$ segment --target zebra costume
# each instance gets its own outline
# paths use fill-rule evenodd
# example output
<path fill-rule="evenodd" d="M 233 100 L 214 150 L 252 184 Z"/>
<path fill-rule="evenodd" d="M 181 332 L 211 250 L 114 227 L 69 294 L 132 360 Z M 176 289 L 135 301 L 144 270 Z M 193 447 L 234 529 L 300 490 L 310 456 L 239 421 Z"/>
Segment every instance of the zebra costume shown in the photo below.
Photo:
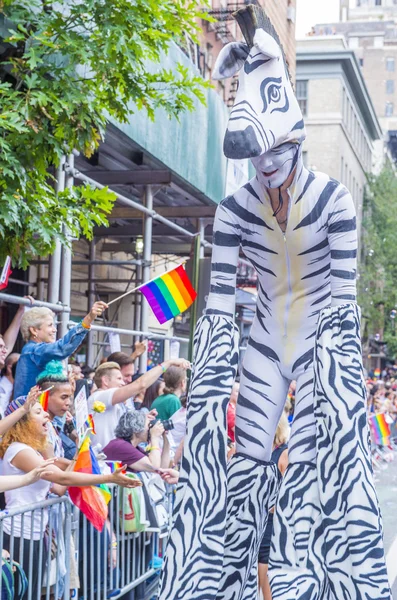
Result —
<path fill-rule="evenodd" d="M 215 69 L 216 77 L 228 77 L 241 69 L 239 87 L 224 141 L 224 153 L 231 158 L 251 158 L 257 172 L 256 177 L 218 206 L 214 227 L 211 287 L 206 314 L 198 323 L 195 335 L 195 358 L 188 407 L 187 433 L 180 482 L 177 493 L 174 524 L 167 548 L 159 600 L 255 600 L 257 592 L 257 556 L 269 509 L 274 505 L 279 487 L 277 468 L 270 460 L 274 435 L 292 378 L 297 381 L 295 411 L 289 446 L 289 466 L 279 491 L 269 571 L 274 600 L 391 600 L 386 571 L 378 503 L 372 481 L 368 443 L 355 281 L 357 249 L 356 218 L 352 198 L 345 186 L 323 174 L 306 170 L 301 159 L 301 144 L 305 136 L 303 120 L 293 91 L 277 36 L 261 9 L 249 6 L 235 15 L 249 44 L 231 43 L 221 51 Z M 236 274 L 240 247 L 259 275 L 257 308 L 243 365 L 236 419 L 237 455 L 226 466 L 226 410 L 237 366 L 238 332 L 234 323 Z M 289 180 L 286 231 L 279 228 L 268 190 L 279 188 Z"/>

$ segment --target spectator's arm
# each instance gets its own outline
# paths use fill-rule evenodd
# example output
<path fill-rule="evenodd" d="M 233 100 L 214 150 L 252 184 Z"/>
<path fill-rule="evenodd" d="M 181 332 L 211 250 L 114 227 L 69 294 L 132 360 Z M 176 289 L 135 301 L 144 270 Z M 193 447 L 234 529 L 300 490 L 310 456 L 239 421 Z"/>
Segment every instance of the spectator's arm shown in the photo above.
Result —
<path fill-rule="evenodd" d="M 43 472 L 47 469 L 48 465 L 54 463 L 53 458 L 49 461 L 44 461 L 42 464 L 31 471 L 22 475 L 0 476 L 0 492 L 5 492 L 22 487 L 27 486 L 39 480 Z"/>
<path fill-rule="evenodd" d="M 20 305 L 11 323 L 6 331 L 3 335 L 4 342 L 7 347 L 8 353 L 11 353 L 14 347 L 19 332 L 21 321 L 25 311 L 25 305 Z"/>
<path fill-rule="evenodd" d="M 131 359 L 135 360 L 143 354 L 146 350 L 146 343 L 145 341 L 139 342 L 141 341 L 137 341 L 134 345 L 134 349 L 131 355 Z"/>
<path fill-rule="evenodd" d="M 33 346 L 32 358 L 39 367 L 45 365 L 51 360 L 62 360 L 67 358 L 74 353 L 84 340 L 93 322 L 98 315 L 99 317 L 108 306 L 103 302 L 96 302 L 93 306 L 88 314 L 83 318 L 82 323 L 77 325 L 71 329 L 59 340 L 54 343 L 38 343 Z"/>
<path fill-rule="evenodd" d="M 184 438 L 183 438 L 180 443 L 175 453 L 174 460 L 175 465 L 179 464 L 182 458 L 183 451 L 184 447 Z"/>
<path fill-rule="evenodd" d="M 147 456 L 145 456 L 141 459 L 130 464 L 127 466 L 137 472 L 142 471 L 147 471 L 152 472 L 155 470 L 152 464 Z"/>
<path fill-rule="evenodd" d="M 161 455 L 161 460 L 160 467 L 163 468 L 169 468 L 170 466 L 170 446 L 168 438 L 166 434 L 164 434 L 163 437 L 163 449 Z"/>
<path fill-rule="evenodd" d="M 64 486 L 75 486 L 79 487 L 90 486 L 107 483 L 112 483 L 126 487 L 135 487 L 141 485 L 140 483 L 130 479 L 121 473 L 121 469 L 116 470 L 114 473 L 107 475 L 99 475 L 89 474 L 71 471 L 63 471 L 54 464 L 49 464 L 41 475 L 41 479 L 45 480 L 54 484 L 58 484 L 60 487 L 53 486 L 53 491 L 62 496 L 64 492 Z M 27 472 L 43 465 L 43 458 L 32 449 L 21 450 L 12 461 L 13 466 L 25 472 Z"/>
<path fill-rule="evenodd" d="M 160 365 L 153 368 L 133 382 L 115 390 L 112 399 L 112 404 L 114 405 L 125 401 L 129 398 L 143 392 L 161 376 L 163 372 L 163 367 Z M 169 360 L 162 363 L 165 369 L 167 369 L 172 366 L 180 367 L 186 369 L 186 370 L 190 368 L 190 363 L 184 359 L 177 359 L 173 360 Z"/>

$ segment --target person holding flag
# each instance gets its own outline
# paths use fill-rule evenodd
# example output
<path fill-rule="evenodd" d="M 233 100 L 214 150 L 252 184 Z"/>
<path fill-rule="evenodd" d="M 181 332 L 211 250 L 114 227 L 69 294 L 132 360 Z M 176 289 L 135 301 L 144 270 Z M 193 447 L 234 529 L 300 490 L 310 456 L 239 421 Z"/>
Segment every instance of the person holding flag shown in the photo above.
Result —
<path fill-rule="evenodd" d="M 60 339 L 56 341 L 56 328 L 54 322 L 54 314 L 50 309 L 43 307 L 36 307 L 25 313 L 21 322 L 21 334 L 26 343 L 23 348 L 17 365 L 14 388 L 14 397 L 24 396 L 36 382 L 38 376 L 44 369 L 49 361 L 65 359 L 72 355 L 83 342 L 95 319 L 100 316 L 107 307 L 106 303 L 99 301 L 94 303 L 90 311 L 79 324 L 72 328 Z"/>

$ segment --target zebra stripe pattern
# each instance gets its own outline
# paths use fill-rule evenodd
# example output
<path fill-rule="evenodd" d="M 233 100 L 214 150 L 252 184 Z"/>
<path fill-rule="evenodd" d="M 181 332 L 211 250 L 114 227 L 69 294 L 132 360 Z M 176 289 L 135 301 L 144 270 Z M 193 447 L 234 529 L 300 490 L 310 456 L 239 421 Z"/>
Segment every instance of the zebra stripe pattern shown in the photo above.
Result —
<path fill-rule="evenodd" d="M 310 600 L 391 600 L 384 555 L 381 518 L 371 470 L 366 409 L 366 394 L 363 373 L 360 338 L 360 312 L 356 304 L 325 308 L 320 315 L 316 336 L 314 370 L 314 409 L 316 421 L 316 464 L 294 464 L 289 466 L 281 487 L 276 511 L 269 571 L 273 600 L 285 600 L 303 598 Z"/>
<path fill-rule="evenodd" d="M 203 316 L 197 324 L 194 341 L 195 357 L 188 402 L 187 427 L 180 480 L 177 490 L 173 525 L 167 546 L 160 587 L 159 600 L 215 600 L 222 574 L 225 540 L 227 501 L 227 476 L 226 459 L 227 451 L 226 412 L 238 364 L 238 329 L 232 320 L 219 316 Z"/>
<path fill-rule="evenodd" d="M 216 600 L 257 600 L 257 569 L 259 548 L 266 526 L 269 510 L 274 506 L 278 487 L 278 469 L 274 463 L 262 463 L 240 454 L 236 454 L 228 464 L 227 501 L 227 512 L 225 550 L 222 577 Z"/>
<path fill-rule="evenodd" d="M 363 373 L 360 334 L 360 310 L 356 304 L 324 309 L 320 317 L 316 337 L 314 390 L 317 431 L 317 470 L 320 504 L 323 517 L 324 539 L 324 559 L 333 597 L 360 600 L 391 600 L 391 593 L 388 581 L 383 546 L 381 515 L 374 486 L 368 441 L 368 428 L 366 410 L 366 391 Z"/>

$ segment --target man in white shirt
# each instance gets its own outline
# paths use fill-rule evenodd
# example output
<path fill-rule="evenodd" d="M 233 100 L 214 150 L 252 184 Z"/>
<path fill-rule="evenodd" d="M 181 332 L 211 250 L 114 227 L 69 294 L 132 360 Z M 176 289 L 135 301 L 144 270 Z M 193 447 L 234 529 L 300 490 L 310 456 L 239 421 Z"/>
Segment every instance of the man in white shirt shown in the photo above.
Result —
<path fill-rule="evenodd" d="M 12 353 L 7 356 L 4 363 L 4 366 L 1 372 L 2 375 L 0 379 L 0 413 L 2 418 L 4 416 L 4 412 L 8 405 L 12 397 L 13 388 L 14 384 L 14 378 L 12 372 L 12 368 L 14 364 L 18 361 L 20 354 L 16 353 Z"/>
<path fill-rule="evenodd" d="M 95 372 L 94 381 L 98 389 L 88 398 L 88 412 L 93 414 L 96 434 L 92 436 L 92 445 L 100 444 L 103 449 L 114 437 L 114 431 L 118 423 L 120 412 L 117 406 L 123 403 L 129 398 L 143 392 L 163 374 L 169 367 L 174 366 L 180 367 L 186 369 L 190 369 L 190 363 L 184 359 L 172 359 L 164 362 L 160 365 L 153 368 L 133 382 L 125 385 L 122 373 L 119 365 L 115 362 L 107 362 L 99 366 Z M 102 403 L 105 408 L 103 412 L 99 412 L 95 410 L 96 402 Z"/>

